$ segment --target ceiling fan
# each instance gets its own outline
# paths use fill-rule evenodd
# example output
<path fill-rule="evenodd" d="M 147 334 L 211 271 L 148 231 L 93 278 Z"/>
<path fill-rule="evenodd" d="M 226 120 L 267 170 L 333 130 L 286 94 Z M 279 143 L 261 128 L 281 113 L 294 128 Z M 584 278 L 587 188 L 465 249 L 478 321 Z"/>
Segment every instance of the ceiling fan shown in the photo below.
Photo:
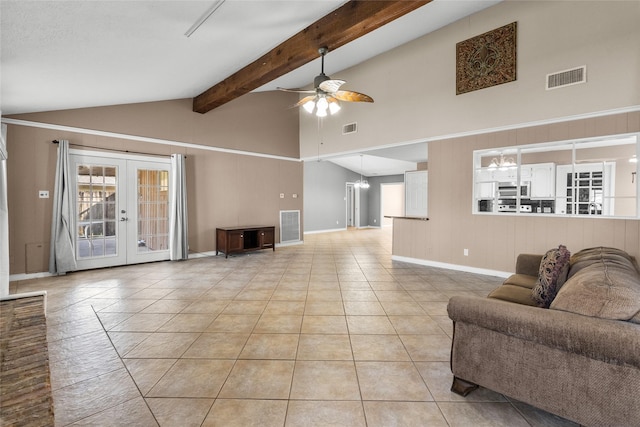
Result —
<path fill-rule="evenodd" d="M 314 78 L 314 90 L 277 88 L 282 91 L 311 94 L 301 99 L 294 107 L 302 106 L 307 112 L 312 113 L 315 111 L 316 116 L 321 117 L 327 116 L 327 112 L 334 114 L 341 109 L 339 101 L 352 102 L 375 102 L 370 96 L 358 92 L 342 90 L 338 89 L 346 82 L 343 80 L 332 79 L 328 76 L 324 74 L 324 57 L 328 51 L 328 47 L 322 47 L 317 50 L 321 56 L 321 73 Z"/>

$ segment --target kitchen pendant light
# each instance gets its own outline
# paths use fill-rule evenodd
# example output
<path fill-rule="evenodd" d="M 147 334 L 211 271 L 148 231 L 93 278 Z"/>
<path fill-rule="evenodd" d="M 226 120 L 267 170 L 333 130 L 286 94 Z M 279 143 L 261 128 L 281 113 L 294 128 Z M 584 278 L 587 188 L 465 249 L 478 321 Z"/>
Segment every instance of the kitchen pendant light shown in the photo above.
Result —
<path fill-rule="evenodd" d="M 360 155 L 361 159 L 361 163 L 360 180 L 357 181 L 353 186 L 357 188 L 368 189 L 370 186 L 367 180 L 363 178 L 362 172 L 363 170 L 363 156 L 362 154 Z"/>

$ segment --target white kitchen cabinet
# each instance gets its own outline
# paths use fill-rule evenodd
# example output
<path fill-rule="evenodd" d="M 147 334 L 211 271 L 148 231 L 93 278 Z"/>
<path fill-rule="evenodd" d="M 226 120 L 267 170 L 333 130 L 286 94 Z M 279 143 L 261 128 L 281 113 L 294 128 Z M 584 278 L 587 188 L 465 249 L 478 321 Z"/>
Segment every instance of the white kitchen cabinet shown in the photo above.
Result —
<path fill-rule="evenodd" d="M 555 182 L 556 176 L 554 163 L 542 163 L 538 164 L 523 165 L 522 168 L 527 168 L 530 182 L 530 199 L 555 199 Z"/>

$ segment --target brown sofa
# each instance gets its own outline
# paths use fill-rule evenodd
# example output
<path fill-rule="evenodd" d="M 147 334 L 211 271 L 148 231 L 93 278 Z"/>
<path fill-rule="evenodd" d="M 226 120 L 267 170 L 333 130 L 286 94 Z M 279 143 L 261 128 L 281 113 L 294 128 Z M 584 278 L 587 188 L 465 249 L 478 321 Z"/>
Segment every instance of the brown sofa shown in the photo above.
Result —
<path fill-rule="evenodd" d="M 486 298 L 466 296 L 451 297 L 448 306 L 449 317 L 455 322 L 451 356 L 451 367 L 454 377 L 452 391 L 466 395 L 479 385 L 587 426 L 640 426 L 640 271 L 635 260 L 624 252 L 613 248 L 591 248 L 575 253 L 560 274 L 557 294 L 547 309 L 531 296 L 539 280 L 541 255 L 519 255 L 516 266 L 516 272 Z"/>

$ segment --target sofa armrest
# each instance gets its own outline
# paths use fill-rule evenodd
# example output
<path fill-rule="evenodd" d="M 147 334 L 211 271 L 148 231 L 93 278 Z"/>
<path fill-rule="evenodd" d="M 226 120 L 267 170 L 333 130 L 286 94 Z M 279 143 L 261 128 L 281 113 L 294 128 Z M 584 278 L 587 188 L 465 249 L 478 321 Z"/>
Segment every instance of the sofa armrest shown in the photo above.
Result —
<path fill-rule="evenodd" d="M 533 254 L 519 254 L 517 258 L 516 264 L 516 268 L 515 273 L 520 274 L 537 277 L 539 273 L 540 264 L 542 259 L 543 255 Z"/>
<path fill-rule="evenodd" d="M 449 301 L 447 309 L 450 317 L 454 322 L 462 322 L 476 325 L 493 331 L 561 350 L 579 354 L 594 359 L 620 365 L 630 365 L 640 368 L 640 325 L 629 322 L 595 318 L 562 311 L 521 305 L 495 299 L 470 296 L 453 296 Z"/>

